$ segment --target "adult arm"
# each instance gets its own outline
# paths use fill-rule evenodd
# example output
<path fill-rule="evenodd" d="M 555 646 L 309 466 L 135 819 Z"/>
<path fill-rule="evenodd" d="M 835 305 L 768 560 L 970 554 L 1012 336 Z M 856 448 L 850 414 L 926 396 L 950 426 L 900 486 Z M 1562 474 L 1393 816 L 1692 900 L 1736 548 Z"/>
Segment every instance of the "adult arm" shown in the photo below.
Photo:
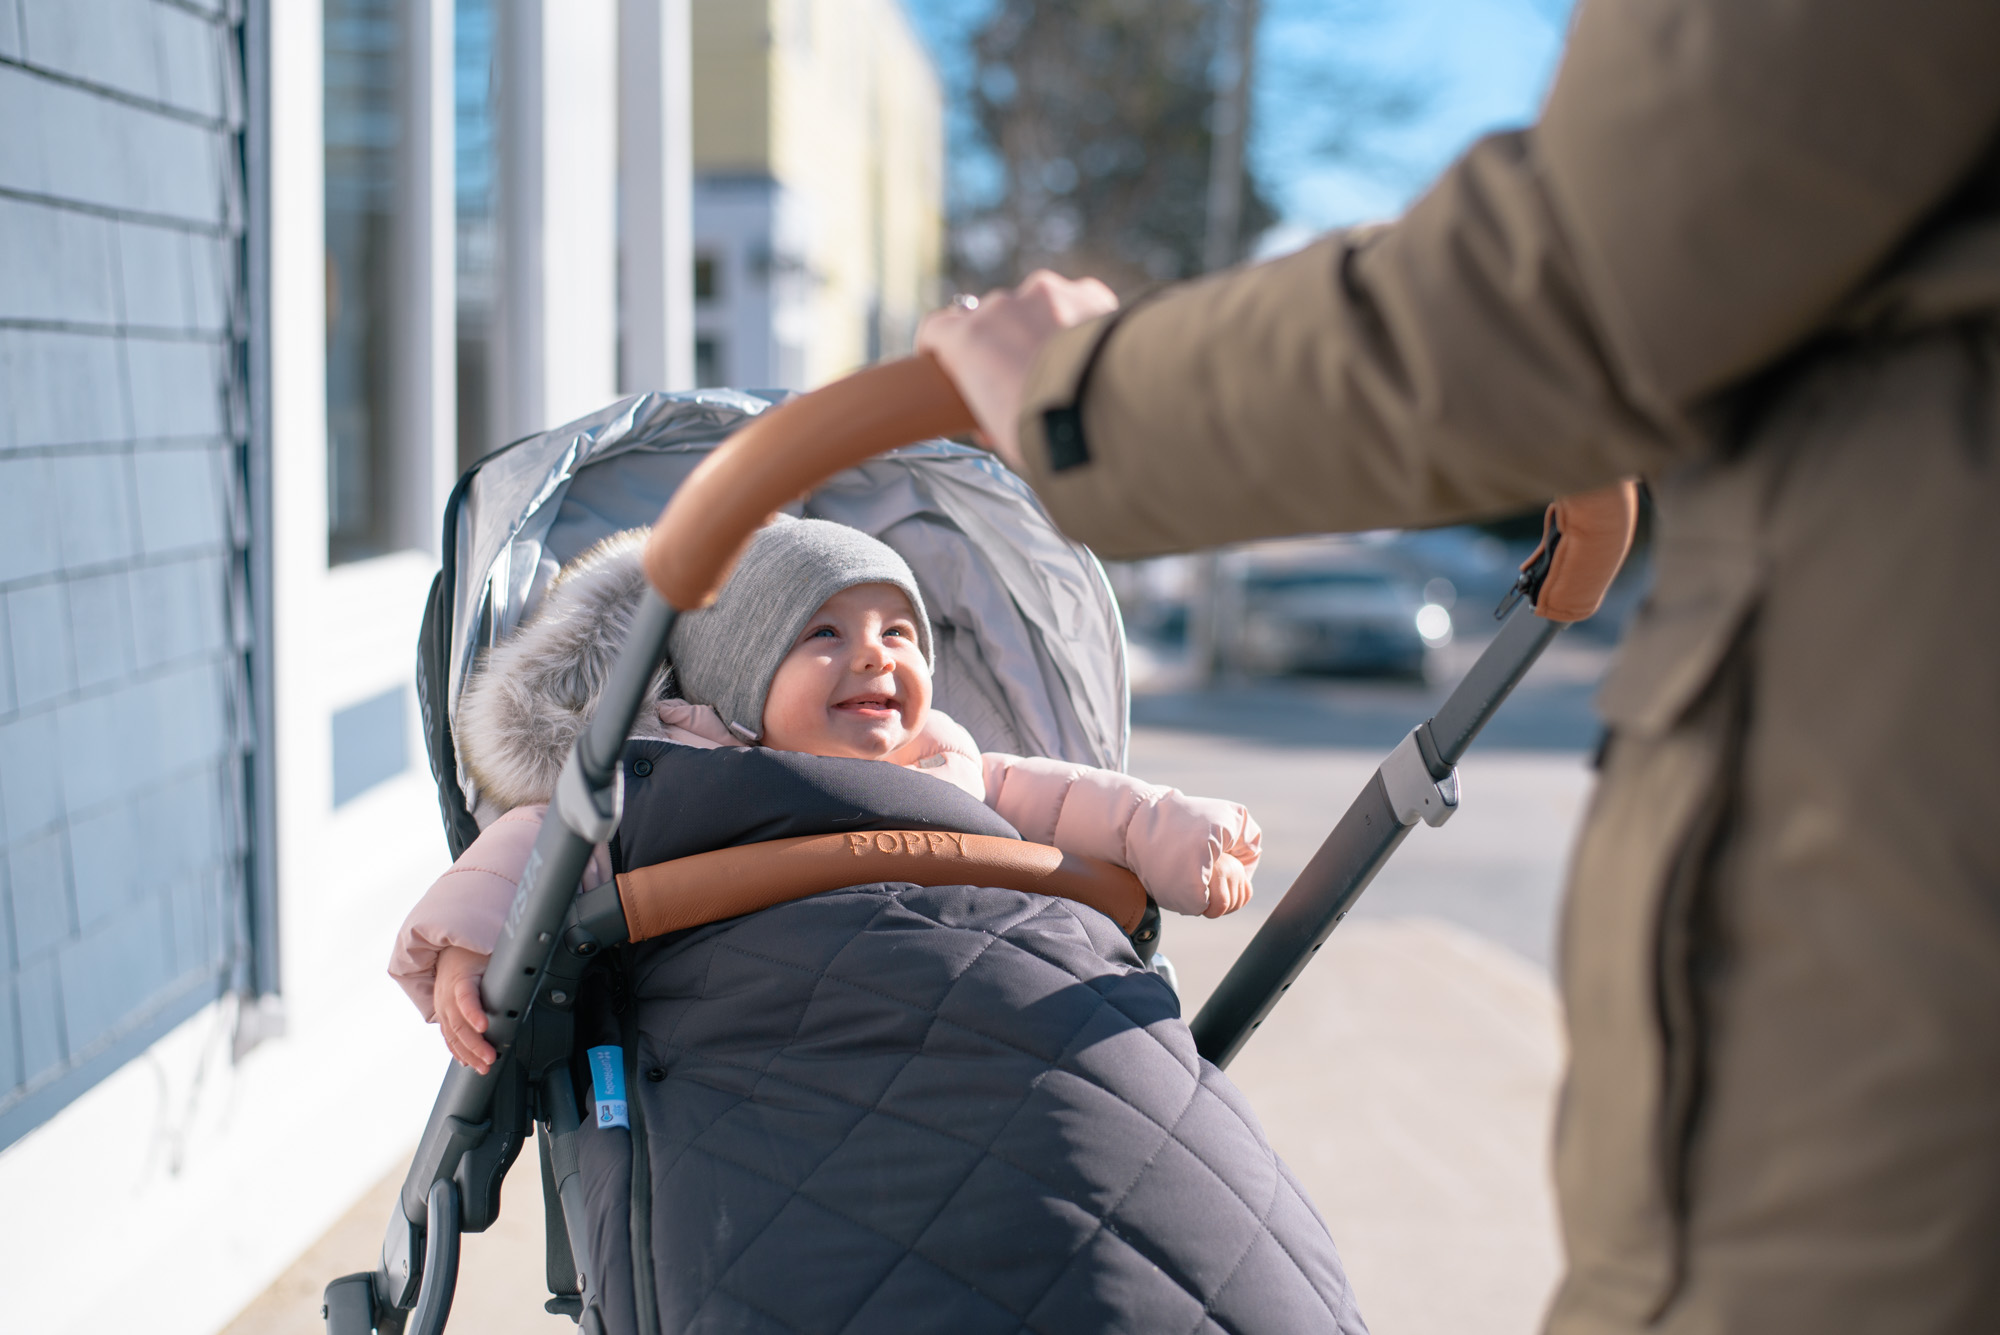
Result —
<path fill-rule="evenodd" d="M 1540 124 L 1479 142 L 1396 224 L 1339 233 L 1289 257 L 1168 290 L 1156 300 L 1055 333 L 1031 363 L 1017 421 L 1022 466 L 1060 524 L 1110 556 L 1135 556 L 1275 533 L 1444 522 L 1504 510 L 1664 467 L 1707 448 L 1693 415 L 1707 399 L 1800 348 L 1966 179 L 1990 146 L 2000 108 L 2000 7 L 1980 0 L 1585 0 Z M 1048 427 L 1069 409 L 1083 445 L 1052 454 Z M 948 338 L 933 343 L 957 373 Z"/>

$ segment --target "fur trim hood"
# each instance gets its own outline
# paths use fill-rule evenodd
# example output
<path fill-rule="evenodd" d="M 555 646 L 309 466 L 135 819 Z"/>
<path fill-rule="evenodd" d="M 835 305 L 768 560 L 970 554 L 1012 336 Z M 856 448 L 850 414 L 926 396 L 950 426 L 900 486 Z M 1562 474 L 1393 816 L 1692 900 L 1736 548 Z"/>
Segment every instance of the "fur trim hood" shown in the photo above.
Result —
<path fill-rule="evenodd" d="M 454 724 L 455 744 L 481 800 L 505 809 L 551 800 L 560 770 L 597 703 L 599 694 L 626 639 L 646 584 L 639 557 L 648 530 L 634 529 L 611 535 L 565 566 L 549 586 L 536 612 L 508 640 L 485 653 L 462 695 Z M 633 727 L 633 737 L 665 736 L 665 728 L 652 709 L 642 709 Z M 649 699 L 668 697 L 668 671 L 662 667 L 651 684 Z"/>

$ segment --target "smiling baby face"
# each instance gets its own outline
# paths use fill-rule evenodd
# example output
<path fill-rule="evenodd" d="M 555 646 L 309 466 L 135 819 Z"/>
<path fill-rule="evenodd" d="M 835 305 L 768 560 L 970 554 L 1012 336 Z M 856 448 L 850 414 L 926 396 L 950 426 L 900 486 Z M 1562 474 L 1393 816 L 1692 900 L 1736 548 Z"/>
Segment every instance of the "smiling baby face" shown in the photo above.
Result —
<path fill-rule="evenodd" d="M 855 585 L 833 596 L 814 613 L 772 678 L 763 716 L 763 744 L 772 748 L 828 756 L 882 759 L 913 738 L 923 725 L 931 703 L 931 673 L 920 646 L 914 611 L 903 591 L 888 583 Z"/>

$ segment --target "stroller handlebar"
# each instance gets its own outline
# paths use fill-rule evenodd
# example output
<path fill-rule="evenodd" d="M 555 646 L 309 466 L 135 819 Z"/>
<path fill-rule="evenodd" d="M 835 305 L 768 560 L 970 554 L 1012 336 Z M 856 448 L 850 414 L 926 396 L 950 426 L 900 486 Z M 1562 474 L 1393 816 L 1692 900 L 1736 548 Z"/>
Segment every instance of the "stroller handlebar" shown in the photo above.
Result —
<path fill-rule="evenodd" d="M 1547 620 L 1569 624 L 1589 618 L 1597 611 L 1629 552 L 1637 528 L 1638 494 L 1636 481 L 1627 479 L 1602 488 L 1559 498 L 1546 509 L 1543 544 L 1523 564 L 1524 573 L 1547 555 L 1546 572 L 1534 597 L 1536 614 Z"/>
<path fill-rule="evenodd" d="M 973 834 L 915 830 L 875 830 L 785 838 L 698 853 L 621 873 L 615 878 L 629 940 L 637 942 L 832 890 L 879 881 L 931 886 L 974 885 L 1012 889 L 1078 901 L 1104 913 L 1130 938 L 1144 926 L 1150 901 L 1140 879 L 1122 866 L 1025 840 Z"/>
<path fill-rule="evenodd" d="M 748 423 L 699 465 L 668 503 L 645 544 L 644 569 L 655 590 L 677 612 L 711 604 L 752 534 L 779 509 L 839 472 L 886 451 L 926 439 L 974 430 L 977 422 L 945 371 L 931 355 L 919 354 L 874 365 L 777 406 Z M 1630 548 L 1638 511 L 1636 486 L 1630 480 L 1558 500 L 1548 508 L 1548 531 L 1534 558 L 1551 555 L 1535 599 L 1538 615 L 1566 624 L 1594 614 Z M 1547 552 L 1558 533 L 1562 541 Z"/>
<path fill-rule="evenodd" d="M 752 534 L 778 510 L 833 475 L 886 451 L 930 438 L 970 431 L 977 423 L 942 367 L 927 353 L 873 365 L 767 411 L 743 427 L 699 465 L 676 492 L 647 539 L 643 561 L 648 580 L 670 607 L 685 612 L 711 604 Z"/>

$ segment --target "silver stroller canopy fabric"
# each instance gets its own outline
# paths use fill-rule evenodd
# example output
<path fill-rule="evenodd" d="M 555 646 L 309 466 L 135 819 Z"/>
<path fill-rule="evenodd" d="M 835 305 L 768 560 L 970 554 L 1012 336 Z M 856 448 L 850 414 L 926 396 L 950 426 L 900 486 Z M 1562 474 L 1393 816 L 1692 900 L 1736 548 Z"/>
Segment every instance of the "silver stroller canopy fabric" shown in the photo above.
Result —
<path fill-rule="evenodd" d="M 900 449 L 832 478 L 792 512 L 845 523 L 878 537 L 903 554 L 916 574 L 936 635 L 935 699 L 938 707 L 965 726 L 983 749 L 1060 758 L 1109 769 L 1124 769 L 1128 734 L 1129 692 L 1122 625 L 1114 596 L 1093 553 L 1059 533 L 1027 485 L 985 451 L 937 439 Z M 561 565 L 610 533 L 652 524 L 681 482 L 720 440 L 777 399 L 733 390 L 643 394 L 495 453 L 468 479 L 457 509 L 447 696 L 453 721 L 468 673 L 480 651 L 502 641 L 524 619 Z M 458 780 L 475 807 L 478 799 L 461 764 Z"/>

